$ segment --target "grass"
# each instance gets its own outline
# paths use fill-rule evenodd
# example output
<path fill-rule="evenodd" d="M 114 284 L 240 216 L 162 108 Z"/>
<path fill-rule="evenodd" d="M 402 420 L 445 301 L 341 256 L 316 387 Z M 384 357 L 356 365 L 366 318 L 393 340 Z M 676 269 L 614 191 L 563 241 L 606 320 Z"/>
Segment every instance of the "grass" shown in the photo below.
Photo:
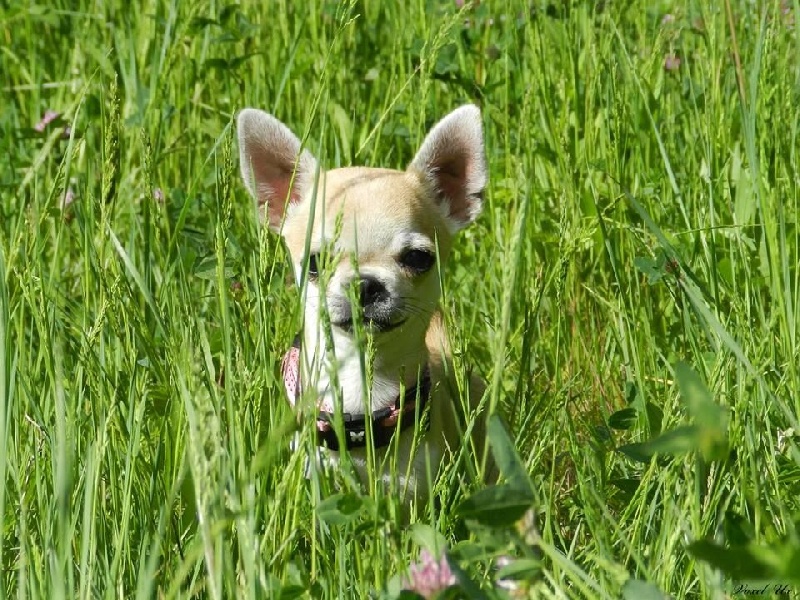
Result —
<path fill-rule="evenodd" d="M 744 580 L 763 579 L 800 593 L 800 474 L 799 203 L 800 7 L 794 2 L 611 3 L 488 1 L 459 12 L 454 2 L 243 2 L 155 0 L 135 4 L 61 0 L 40 4 L 12 0 L 0 7 L 0 72 L 4 73 L 0 125 L 0 591 L 0 598 L 329 598 L 396 597 L 397 583 L 422 548 L 443 536 L 466 597 L 496 596 L 492 558 L 504 553 L 524 559 L 520 585 L 533 598 L 723 598 Z M 506 420 L 520 463 L 495 431 L 495 449 L 505 457 L 507 495 L 529 477 L 538 535 L 484 518 L 498 509 L 478 484 L 447 469 L 437 487 L 442 510 L 421 506 L 407 528 L 396 498 L 361 488 L 347 472 L 305 479 L 304 454 L 289 451 L 293 424 L 276 367 L 298 328 L 298 308 L 283 247 L 257 224 L 239 177 L 231 117 L 243 106 L 265 107 L 301 134 L 326 165 L 366 164 L 403 168 L 435 119 L 466 100 L 483 106 L 491 178 L 484 214 L 459 239 L 445 277 L 445 308 L 461 374 L 475 368 L 490 383 L 488 402 Z M 41 132 L 33 128 L 48 108 L 62 114 Z M 480 518 L 461 519 L 468 501 Z"/>

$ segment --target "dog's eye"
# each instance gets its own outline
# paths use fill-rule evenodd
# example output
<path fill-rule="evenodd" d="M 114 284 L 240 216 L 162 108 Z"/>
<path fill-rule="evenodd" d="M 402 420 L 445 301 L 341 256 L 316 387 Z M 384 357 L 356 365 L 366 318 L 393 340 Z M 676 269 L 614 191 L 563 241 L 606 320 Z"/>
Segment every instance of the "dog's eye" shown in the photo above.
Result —
<path fill-rule="evenodd" d="M 429 270 L 435 262 L 435 258 L 433 254 L 424 250 L 412 249 L 407 251 L 400 257 L 399 261 L 402 266 L 416 273 L 420 274 Z"/>
<path fill-rule="evenodd" d="M 319 275 L 319 269 L 318 265 L 319 259 L 319 254 L 315 253 L 309 256 L 308 261 L 308 271 L 309 277 L 313 280 L 317 279 Z"/>

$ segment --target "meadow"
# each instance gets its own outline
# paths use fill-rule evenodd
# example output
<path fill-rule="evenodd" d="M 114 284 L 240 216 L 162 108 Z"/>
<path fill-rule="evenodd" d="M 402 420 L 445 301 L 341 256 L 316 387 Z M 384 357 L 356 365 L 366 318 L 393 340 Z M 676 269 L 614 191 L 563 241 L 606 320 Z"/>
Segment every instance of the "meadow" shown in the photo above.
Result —
<path fill-rule="evenodd" d="M 5 0 L 0 15 L 0 598 L 413 598 L 413 574 L 423 549 L 441 557 L 455 584 L 442 598 L 737 598 L 764 587 L 764 596 L 800 596 L 800 295 L 798 225 L 800 202 L 800 9 L 797 0 L 613 2 L 495 0 L 483 1 L 194 1 Z M 299 307 L 283 245 L 260 224 L 239 176 L 234 117 L 243 106 L 264 108 L 289 125 L 327 167 L 358 164 L 404 168 L 436 119 L 466 101 L 482 107 L 490 176 L 482 217 L 461 234 L 443 278 L 443 305 L 460 378 L 476 371 L 489 383 L 484 405 L 493 417 L 490 443 L 503 475 L 493 488 L 480 482 L 481 458 L 464 452 L 442 474 L 428 503 L 414 506 L 408 523 L 397 496 L 358 482 L 349 470 L 306 478 L 305 453 L 289 449 L 296 429 L 308 450 L 313 424 L 297 425 L 286 402 L 278 363 L 299 328 Z"/>

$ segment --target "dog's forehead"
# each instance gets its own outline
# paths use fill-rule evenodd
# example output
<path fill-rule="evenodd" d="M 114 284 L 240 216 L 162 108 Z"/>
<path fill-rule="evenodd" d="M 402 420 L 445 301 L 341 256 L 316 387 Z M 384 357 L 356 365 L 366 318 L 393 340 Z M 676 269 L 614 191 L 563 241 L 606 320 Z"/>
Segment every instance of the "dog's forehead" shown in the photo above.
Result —
<path fill-rule="evenodd" d="M 416 174 L 388 169 L 356 168 L 330 170 L 320 180 L 318 187 L 312 241 L 313 245 L 318 246 L 334 237 L 338 221 L 342 222 L 340 234 L 336 242 L 341 249 L 351 251 L 358 250 L 359 256 L 397 251 L 396 245 L 408 245 L 408 239 L 425 237 L 433 242 L 444 230 L 441 216 L 427 196 L 431 193 Z M 299 210 L 296 215 L 295 231 L 286 233 L 294 238 L 304 238 L 312 203 L 306 200 L 304 210 Z"/>

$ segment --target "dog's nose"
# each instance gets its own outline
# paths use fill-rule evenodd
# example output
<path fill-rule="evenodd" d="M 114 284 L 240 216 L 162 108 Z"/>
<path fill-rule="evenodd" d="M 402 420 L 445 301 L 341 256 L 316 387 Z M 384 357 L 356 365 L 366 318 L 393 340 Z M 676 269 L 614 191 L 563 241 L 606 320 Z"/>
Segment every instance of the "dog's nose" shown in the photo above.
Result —
<path fill-rule="evenodd" d="M 377 279 L 373 277 L 366 277 L 359 280 L 359 296 L 361 307 L 369 306 L 386 299 L 388 293 L 384 285 Z"/>

